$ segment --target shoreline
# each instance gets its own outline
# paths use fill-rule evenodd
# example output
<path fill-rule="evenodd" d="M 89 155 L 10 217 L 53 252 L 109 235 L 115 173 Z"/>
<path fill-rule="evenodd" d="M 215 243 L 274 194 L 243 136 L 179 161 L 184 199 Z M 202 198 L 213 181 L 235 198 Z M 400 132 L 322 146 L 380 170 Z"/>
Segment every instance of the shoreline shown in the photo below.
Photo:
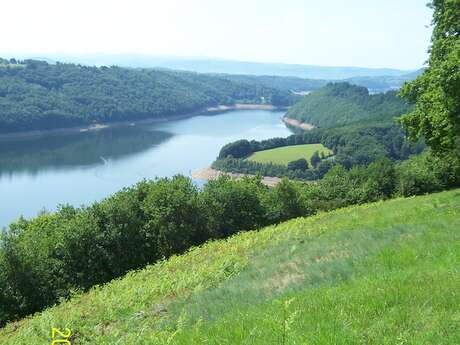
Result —
<path fill-rule="evenodd" d="M 249 104 L 237 103 L 233 105 L 221 105 L 214 107 L 210 107 L 182 114 L 174 115 L 167 117 L 161 117 L 132 120 L 128 120 L 109 122 L 103 122 L 86 125 L 50 129 L 15 132 L 0 134 L 0 140 L 25 139 L 45 136 L 49 135 L 54 136 L 73 134 L 88 132 L 121 126 L 133 126 L 145 124 L 158 123 L 180 120 L 202 115 L 213 115 L 229 111 L 240 110 L 257 110 L 278 111 L 285 110 L 285 107 L 278 107 L 268 104 Z"/>
<path fill-rule="evenodd" d="M 311 124 L 299 121 L 300 120 L 293 119 L 286 116 L 283 116 L 282 119 L 283 122 L 288 125 L 308 131 L 314 129 L 315 127 Z"/>
<path fill-rule="evenodd" d="M 211 167 L 207 167 L 198 170 L 192 171 L 191 175 L 193 179 L 201 180 L 205 180 L 207 181 L 216 179 L 220 176 L 224 175 L 228 175 L 235 179 L 240 179 L 243 177 L 248 176 L 252 177 L 257 176 L 251 174 L 233 173 L 223 172 L 219 170 L 214 169 Z M 283 179 L 277 177 L 262 176 L 262 183 L 269 187 L 273 187 L 277 185 Z"/>
<path fill-rule="evenodd" d="M 209 113 L 219 113 L 228 111 L 239 110 L 263 110 L 272 111 L 281 110 L 285 110 L 288 108 L 286 107 L 279 107 L 269 104 L 251 104 L 237 103 L 233 105 L 219 105 L 215 107 L 208 107 L 205 111 Z"/>

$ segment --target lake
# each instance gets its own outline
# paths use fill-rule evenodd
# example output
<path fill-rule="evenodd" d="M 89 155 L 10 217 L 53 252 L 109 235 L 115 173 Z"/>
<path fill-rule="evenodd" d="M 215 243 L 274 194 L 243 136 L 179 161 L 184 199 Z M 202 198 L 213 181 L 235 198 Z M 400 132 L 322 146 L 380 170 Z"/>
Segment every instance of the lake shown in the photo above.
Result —
<path fill-rule="evenodd" d="M 190 176 L 191 171 L 210 165 L 224 144 L 240 139 L 254 139 L 258 140 L 276 137 L 285 137 L 292 134 L 280 120 L 284 113 L 260 110 L 239 110 L 211 116 L 207 115 L 197 116 L 182 120 L 132 126 L 121 126 L 62 136 L 52 136 L 30 139 L 0 141 L 0 227 L 5 227 L 22 214 L 27 218 L 34 216 L 42 210 L 54 211 L 59 204 L 88 205 L 145 178 L 165 177 L 180 174 Z"/>

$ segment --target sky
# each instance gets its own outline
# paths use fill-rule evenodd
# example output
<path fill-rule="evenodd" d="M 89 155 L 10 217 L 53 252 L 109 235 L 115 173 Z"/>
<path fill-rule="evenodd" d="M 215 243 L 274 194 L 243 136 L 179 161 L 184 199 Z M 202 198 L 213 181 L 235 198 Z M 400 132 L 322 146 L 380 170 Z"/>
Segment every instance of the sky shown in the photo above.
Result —
<path fill-rule="evenodd" d="M 427 0 L 196 0 L 22 0 L 2 2 L 0 10 L 0 56 L 8 57 L 25 55 L 45 57 L 49 54 L 83 55 L 88 54 L 121 54 L 211 57 L 246 61 L 288 63 L 331 66 L 387 67 L 405 69 L 420 68 L 426 60 L 432 29 L 430 25 L 432 12 L 425 6 Z"/>

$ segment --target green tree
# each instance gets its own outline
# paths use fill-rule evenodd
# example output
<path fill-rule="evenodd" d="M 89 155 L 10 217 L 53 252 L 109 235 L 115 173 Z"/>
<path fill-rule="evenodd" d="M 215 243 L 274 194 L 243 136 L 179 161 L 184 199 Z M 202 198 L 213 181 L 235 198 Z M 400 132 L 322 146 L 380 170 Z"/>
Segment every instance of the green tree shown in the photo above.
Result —
<path fill-rule="evenodd" d="M 204 217 L 198 199 L 198 190 L 191 180 L 183 176 L 175 176 L 171 179 L 164 178 L 149 186 L 148 195 L 142 202 L 142 208 L 146 216 L 147 221 L 144 227 L 145 235 L 148 241 L 154 244 L 156 250 L 160 257 L 168 257 L 173 254 L 180 253 L 184 251 L 193 245 L 197 245 L 202 243 L 211 237 L 207 232 Z"/>
<path fill-rule="evenodd" d="M 434 10 L 433 21 L 434 27 L 428 67 L 423 74 L 413 81 L 404 85 L 399 94 L 415 105 L 414 109 L 399 120 L 405 126 L 412 139 L 424 137 L 428 145 L 437 153 L 449 152 L 459 145 L 460 137 L 460 44 L 459 36 L 460 30 L 460 0 L 434 0 L 428 5 Z"/>
<path fill-rule="evenodd" d="M 414 156 L 398 165 L 396 173 L 398 177 L 397 180 L 396 191 L 398 195 L 405 196 L 417 195 L 439 191 L 445 188 L 446 186 L 440 178 L 436 168 L 431 161 L 432 159 L 428 153 L 418 156 Z"/>
<path fill-rule="evenodd" d="M 304 198 L 302 191 L 302 185 L 288 180 L 287 178 L 283 178 L 281 182 L 278 184 L 268 193 L 263 194 L 262 203 L 266 213 L 265 217 L 269 223 L 276 223 L 300 216 L 307 216 L 313 214 L 314 210 L 310 207 L 308 198 Z"/>
<path fill-rule="evenodd" d="M 288 169 L 291 170 L 300 170 L 304 171 L 308 169 L 308 163 L 306 159 L 297 159 L 299 160 L 295 160 L 288 163 Z"/>
<path fill-rule="evenodd" d="M 235 142 L 230 143 L 222 147 L 222 148 L 219 154 L 219 158 L 225 158 L 229 156 L 234 156 L 232 157 L 239 158 L 244 157 L 251 153 L 252 152 L 252 148 L 250 143 L 248 140 L 242 139 L 244 140 L 239 140 Z"/>
<path fill-rule="evenodd" d="M 367 167 L 366 172 L 366 176 L 367 180 L 364 184 L 363 189 L 365 190 L 366 198 L 366 202 L 389 198 L 393 195 L 395 188 L 396 178 L 396 174 L 394 164 L 390 160 L 386 159 L 382 159 L 372 163 Z"/>
<path fill-rule="evenodd" d="M 314 168 L 316 168 L 321 160 L 321 156 L 320 158 L 319 153 L 318 151 L 315 151 L 312 156 L 311 159 L 311 163 Z"/>
<path fill-rule="evenodd" d="M 265 224 L 263 217 L 264 213 L 259 197 L 262 193 L 267 192 L 267 188 L 261 184 L 260 178 L 244 178 L 238 181 L 235 180 L 226 175 L 224 175 L 215 180 L 208 182 L 200 194 L 200 198 L 203 205 L 206 205 L 206 212 L 208 212 L 210 225 L 217 233 L 219 237 L 226 237 L 238 232 L 255 229 Z"/>

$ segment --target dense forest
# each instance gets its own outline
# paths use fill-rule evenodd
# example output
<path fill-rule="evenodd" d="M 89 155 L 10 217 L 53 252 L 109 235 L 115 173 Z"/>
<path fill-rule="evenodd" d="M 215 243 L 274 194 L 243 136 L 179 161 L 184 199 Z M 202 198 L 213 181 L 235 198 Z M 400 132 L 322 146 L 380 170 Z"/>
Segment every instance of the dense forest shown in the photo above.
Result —
<path fill-rule="evenodd" d="M 310 123 L 318 127 L 327 127 L 350 124 L 350 123 L 367 121 L 392 123 L 394 117 L 399 116 L 407 112 L 411 109 L 410 105 L 396 95 L 396 91 L 391 91 L 384 93 L 369 95 L 369 91 L 365 88 L 347 83 L 330 83 L 324 87 L 306 96 L 288 111 L 287 117 L 299 120 L 303 122 Z"/>
<path fill-rule="evenodd" d="M 50 64 L 44 61 L 7 59 L 0 59 L 0 133 L 60 128 L 94 123 L 168 117 L 202 110 L 207 107 L 223 104 L 246 103 L 268 103 L 277 106 L 293 105 L 300 98 L 292 92 L 316 90 L 327 84 L 327 80 L 316 80 L 291 77 L 235 75 L 219 74 L 210 75 L 177 71 L 112 67 L 93 67 L 62 63 Z M 389 86 L 384 81 L 390 77 L 375 77 L 369 79 L 355 80 L 359 84 L 385 88 Z M 307 99 L 322 98 L 315 93 Z M 377 101 L 378 97 L 370 96 Z M 353 106 L 350 111 L 357 110 Z"/>
<path fill-rule="evenodd" d="M 160 118 L 202 110 L 207 107 L 221 104 L 248 103 L 270 103 L 274 105 L 285 106 L 294 102 L 295 97 L 292 93 L 257 83 L 249 84 L 220 77 L 187 72 L 131 69 L 115 67 L 92 67 L 63 63 L 50 64 L 46 62 L 33 60 L 17 61 L 13 59 L 7 61 L 3 59 L 0 63 L 0 133 L 41 129 L 47 129 L 103 122 L 152 118 Z"/>

